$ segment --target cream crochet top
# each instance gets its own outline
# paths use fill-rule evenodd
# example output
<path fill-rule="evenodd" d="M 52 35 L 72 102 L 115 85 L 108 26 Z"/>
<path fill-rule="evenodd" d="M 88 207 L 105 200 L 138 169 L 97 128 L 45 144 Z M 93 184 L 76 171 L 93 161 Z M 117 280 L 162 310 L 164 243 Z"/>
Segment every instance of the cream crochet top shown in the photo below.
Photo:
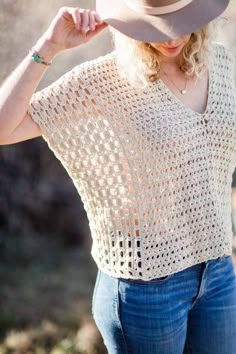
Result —
<path fill-rule="evenodd" d="M 133 88 L 125 78 L 120 77 L 116 67 L 116 51 L 97 59 L 81 64 L 63 76 L 49 87 L 33 95 L 29 108 L 33 120 L 38 123 L 50 148 L 66 169 L 81 197 L 88 216 L 93 242 L 91 253 L 98 267 L 106 273 L 118 277 L 148 280 L 174 273 L 201 262 L 216 258 L 225 254 L 232 255 L 231 189 L 232 175 L 236 165 L 236 99 L 233 75 L 233 57 L 220 43 L 211 43 L 210 59 L 208 104 L 204 114 L 197 113 L 184 105 L 164 84 L 161 80 L 151 83 L 144 89 Z"/>

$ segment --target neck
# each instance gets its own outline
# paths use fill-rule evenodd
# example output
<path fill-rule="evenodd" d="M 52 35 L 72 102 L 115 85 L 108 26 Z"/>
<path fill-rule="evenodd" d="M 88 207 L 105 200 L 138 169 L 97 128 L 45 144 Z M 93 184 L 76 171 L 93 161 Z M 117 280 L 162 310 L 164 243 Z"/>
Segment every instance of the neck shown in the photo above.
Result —
<path fill-rule="evenodd" d="M 183 57 L 181 52 L 178 56 L 174 57 L 167 57 L 163 55 L 162 54 L 160 58 L 161 64 L 161 69 L 168 70 L 170 72 L 175 72 L 177 68 L 178 70 L 183 61 Z"/>

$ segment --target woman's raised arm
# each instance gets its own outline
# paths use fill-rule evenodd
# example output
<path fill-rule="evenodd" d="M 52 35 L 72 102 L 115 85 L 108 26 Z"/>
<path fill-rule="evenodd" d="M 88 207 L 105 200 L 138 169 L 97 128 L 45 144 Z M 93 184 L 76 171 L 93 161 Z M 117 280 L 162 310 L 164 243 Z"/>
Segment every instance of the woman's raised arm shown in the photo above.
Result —
<path fill-rule="evenodd" d="M 36 62 L 30 53 L 19 65 L 8 78 L 0 88 L 0 145 L 9 144 L 33 138 L 41 135 L 40 128 L 31 118 L 27 111 L 30 100 L 39 82 L 49 66 Z M 82 45 L 90 40 L 107 26 L 100 18 L 98 14 L 94 11 L 83 9 L 67 7 L 63 7 L 59 11 L 51 23 L 47 30 L 34 46 L 34 51 L 47 63 L 51 62 L 59 53 L 67 49 Z"/>

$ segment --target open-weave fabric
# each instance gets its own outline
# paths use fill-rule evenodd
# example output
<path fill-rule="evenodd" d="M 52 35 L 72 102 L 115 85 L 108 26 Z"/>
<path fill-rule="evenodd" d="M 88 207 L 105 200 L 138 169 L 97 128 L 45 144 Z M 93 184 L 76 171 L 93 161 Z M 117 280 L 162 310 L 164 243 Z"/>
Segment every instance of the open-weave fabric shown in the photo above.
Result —
<path fill-rule="evenodd" d="M 142 89 L 132 87 L 126 79 L 120 77 L 117 68 L 115 51 L 107 55 L 82 64 L 78 66 L 47 88 L 33 95 L 30 105 L 29 111 L 34 121 L 38 123 L 50 148 L 61 162 L 72 179 L 81 197 L 88 215 L 93 240 L 92 255 L 99 268 L 108 274 L 118 277 L 148 280 L 177 272 L 198 263 L 232 253 L 231 190 L 232 175 L 236 164 L 236 99 L 233 75 L 233 57 L 223 45 L 211 42 L 209 73 L 209 91 L 207 108 L 203 114 L 197 113 L 187 107 L 159 80 Z"/>

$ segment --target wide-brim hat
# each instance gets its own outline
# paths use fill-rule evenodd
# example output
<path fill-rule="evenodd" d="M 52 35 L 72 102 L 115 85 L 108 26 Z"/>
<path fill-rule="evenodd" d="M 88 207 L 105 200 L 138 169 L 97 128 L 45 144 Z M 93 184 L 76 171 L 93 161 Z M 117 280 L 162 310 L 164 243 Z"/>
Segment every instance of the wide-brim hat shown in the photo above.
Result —
<path fill-rule="evenodd" d="M 222 14 L 228 6 L 230 0 L 96 0 L 96 9 L 102 20 L 127 36 L 140 41 L 149 42 L 160 42 L 172 40 L 193 32 L 210 22 Z"/>

